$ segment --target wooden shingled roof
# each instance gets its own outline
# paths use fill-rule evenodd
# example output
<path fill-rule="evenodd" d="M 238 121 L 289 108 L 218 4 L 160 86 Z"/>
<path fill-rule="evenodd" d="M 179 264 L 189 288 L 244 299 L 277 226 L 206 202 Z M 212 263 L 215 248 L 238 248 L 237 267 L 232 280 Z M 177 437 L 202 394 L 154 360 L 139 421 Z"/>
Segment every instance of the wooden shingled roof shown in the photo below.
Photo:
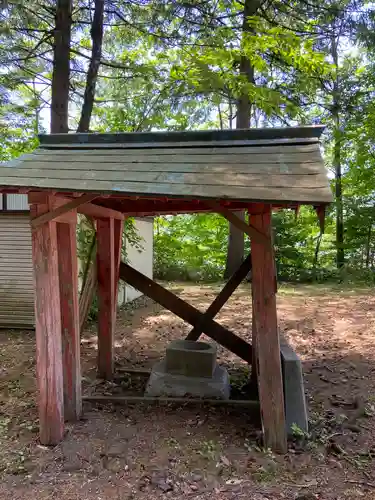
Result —
<path fill-rule="evenodd" d="M 68 192 L 88 192 L 129 196 L 199 199 L 217 199 L 247 202 L 260 201 L 319 205 L 331 202 L 332 196 L 320 149 L 319 139 L 323 126 L 308 127 L 213 131 L 125 133 L 115 134 L 60 134 L 40 136 L 40 146 L 33 152 L 2 165 L 0 169 L 0 189 L 13 188 L 47 189 Z"/>

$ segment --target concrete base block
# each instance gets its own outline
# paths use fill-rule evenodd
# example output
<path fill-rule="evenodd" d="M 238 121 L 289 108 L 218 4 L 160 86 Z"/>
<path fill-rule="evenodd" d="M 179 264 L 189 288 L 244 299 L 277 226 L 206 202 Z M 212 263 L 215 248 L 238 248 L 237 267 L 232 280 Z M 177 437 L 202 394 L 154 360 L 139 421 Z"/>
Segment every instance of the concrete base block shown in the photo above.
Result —
<path fill-rule="evenodd" d="M 304 388 L 302 368 L 301 361 L 293 349 L 287 344 L 282 344 L 280 348 L 281 350 L 281 356 L 283 376 L 286 422 L 288 435 L 292 435 L 292 425 L 295 424 L 301 429 L 306 432 L 308 431 L 308 418 L 305 395 Z"/>
<path fill-rule="evenodd" d="M 217 352 L 216 345 L 210 343 L 187 340 L 179 339 L 171 342 L 166 349 L 166 371 L 171 374 L 182 375 L 189 377 L 212 377 L 216 366 L 216 358 Z"/>
<path fill-rule="evenodd" d="M 216 366 L 212 378 L 204 377 L 194 377 L 167 373 L 165 360 L 154 365 L 146 387 L 145 394 L 147 396 L 162 397 L 160 396 L 181 397 L 190 396 L 205 399 L 229 399 L 230 389 L 229 377 L 227 371 L 220 366 Z"/>

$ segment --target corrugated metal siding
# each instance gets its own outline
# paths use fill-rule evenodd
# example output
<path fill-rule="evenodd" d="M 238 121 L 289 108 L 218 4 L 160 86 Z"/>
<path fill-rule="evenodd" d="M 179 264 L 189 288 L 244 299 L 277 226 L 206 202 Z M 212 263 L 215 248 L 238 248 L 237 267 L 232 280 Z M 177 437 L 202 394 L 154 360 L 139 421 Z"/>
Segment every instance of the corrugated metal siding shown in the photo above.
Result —
<path fill-rule="evenodd" d="M 0 213 L 0 327 L 26 328 L 34 325 L 34 292 L 31 241 L 31 234 L 29 222 L 29 216 L 25 214 L 16 215 L 12 214 Z"/>
<path fill-rule="evenodd" d="M 20 210 L 29 210 L 28 198 L 27 195 L 23 194 L 7 194 L 7 210 L 13 211 Z"/>

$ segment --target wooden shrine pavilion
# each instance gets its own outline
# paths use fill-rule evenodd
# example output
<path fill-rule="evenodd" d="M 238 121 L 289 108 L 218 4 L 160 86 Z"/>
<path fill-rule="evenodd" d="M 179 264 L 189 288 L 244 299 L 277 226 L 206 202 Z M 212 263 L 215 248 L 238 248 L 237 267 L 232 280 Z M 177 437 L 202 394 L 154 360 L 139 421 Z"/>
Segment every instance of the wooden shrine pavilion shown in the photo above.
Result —
<path fill-rule="evenodd" d="M 120 277 L 191 324 L 190 339 L 197 340 L 201 331 L 252 365 L 257 377 L 265 445 L 281 453 L 286 450 L 284 401 L 276 307 L 276 278 L 271 231 L 271 214 L 273 209 L 287 208 L 296 209 L 301 205 L 314 205 L 323 225 L 325 207 L 333 200 L 321 154 L 319 140 L 323 126 L 310 127 L 216 131 L 101 134 L 70 134 L 42 135 L 37 150 L 0 166 L 0 193 L 27 193 L 31 210 L 32 247 L 36 297 L 35 302 L 37 361 L 37 378 L 39 394 L 40 439 L 43 444 L 55 444 L 64 437 L 64 420 L 79 419 L 82 409 L 76 237 L 77 212 L 96 218 L 99 316 L 98 321 L 98 376 L 108 379 L 112 377 L 117 288 Z M 124 217 L 130 216 L 190 213 L 219 212 L 251 238 L 251 254 L 232 277 L 206 312 L 202 313 L 167 290 L 121 261 L 121 247 Z M 252 346 L 212 319 L 252 267 Z M 236 215 L 236 210 L 247 210 L 250 219 L 246 223 Z"/>

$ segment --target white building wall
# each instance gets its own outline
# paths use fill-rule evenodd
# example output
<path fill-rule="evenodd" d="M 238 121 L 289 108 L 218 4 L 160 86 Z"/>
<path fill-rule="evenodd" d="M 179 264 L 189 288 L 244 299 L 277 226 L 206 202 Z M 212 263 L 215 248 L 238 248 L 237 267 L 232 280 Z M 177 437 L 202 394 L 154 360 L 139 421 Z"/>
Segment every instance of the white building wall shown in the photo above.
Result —
<path fill-rule="evenodd" d="M 135 220 L 135 226 L 142 240 L 141 243 L 142 249 L 137 248 L 126 241 L 126 248 L 128 263 L 143 274 L 150 278 L 153 278 L 153 218 L 147 217 L 142 219 L 137 217 Z M 119 304 L 123 304 L 131 301 L 142 295 L 142 293 L 130 286 L 123 284 L 120 280 L 119 299 Z"/>

